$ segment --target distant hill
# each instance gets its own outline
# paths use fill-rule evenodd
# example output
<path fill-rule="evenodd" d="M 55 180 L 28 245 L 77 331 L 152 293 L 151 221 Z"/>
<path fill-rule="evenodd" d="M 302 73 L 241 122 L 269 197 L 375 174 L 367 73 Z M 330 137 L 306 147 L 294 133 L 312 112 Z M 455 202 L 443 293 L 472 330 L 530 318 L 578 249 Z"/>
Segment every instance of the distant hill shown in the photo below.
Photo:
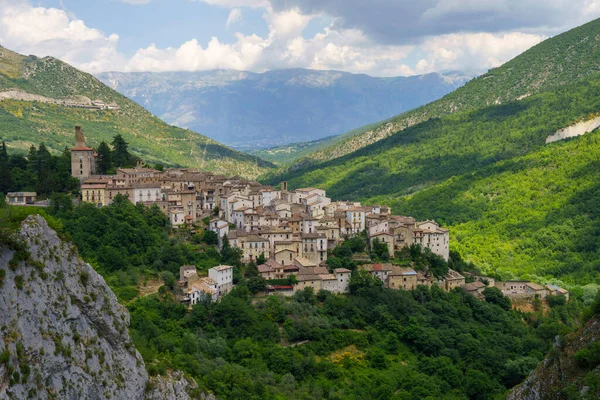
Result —
<path fill-rule="evenodd" d="M 195 132 L 168 125 L 137 104 L 111 89 L 92 76 L 52 57 L 38 58 L 34 56 L 23 56 L 0 46 L 0 139 L 6 140 L 9 149 L 25 151 L 33 144 L 45 143 L 51 150 L 58 151 L 74 144 L 74 125 L 82 125 L 90 146 L 95 146 L 102 140 L 108 141 L 119 132 L 130 144 L 132 152 L 149 162 L 159 162 L 169 165 L 196 167 L 221 173 L 236 174 L 253 177 L 268 170 L 273 165 L 256 157 L 235 151 Z"/>
<path fill-rule="evenodd" d="M 377 78 L 362 74 L 354 74 L 337 71 L 320 71 L 300 69 L 273 70 L 261 74 L 231 70 L 216 70 L 199 72 L 131 73 L 112 72 L 100 74 L 98 78 L 114 89 L 136 101 L 169 123 L 201 132 L 214 139 L 240 149 L 249 150 L 317 140 L 330 136 L 342 134 L 356 127 L 387 118 L 437 99 L 461 86 L 474 76 L 455 72 L 442 75 L 437 73 L 410 77 Z"/>
<path fill-rule="evenodd" d="M 332 197 L 390 204 L 395 213 L 435 219 L 450 227 L 454 247 L 489 273 L 495 272 L 504 278 L 523 277 L 535 280 L 540 276 L 561 278 L 566 282 L 584 284 L 600 278 L 596 262 L 600 244 L 600 188 L 599 184 L 600 133 L 596 132 L 577 138 L 546 144 L 546 139 L 559 130 L 600 116 L 600 77 L 599 66 L 600 21 L 596 21 L 549 40 L 499 70 L 496 96 L 479 78 L 464 87 L 437 103 L 441 110 L 451 99 L 460 99 L 466 109 L 418 123 L 366 147 L 332 160 L 265 177 L 264 182 L 275 184 L 285 179 L 291 188 L 309 186 L 325 188 Z M 530 65 L 532 70 L 521 67 L 523 78 L 512 73 L 521 62 Z M 536 91 L 540 92 L 509 102 L 510 97 Z M 539 78 L 538 71 L 548 71 L 549 81 Z M 497 99 L 500 104 L 488 106 L 484 98 Z M 466 100 L 480 98 L 480 107 Z M 435 103 L 422 109 L 433 110 Z M 573 75 L 564 75 L 567 70 Z"/>
<path fill-rule="evenodd" d="M 589 23 L 538 44 L 500 67 L 492 69 L 487 73 L 472 80 L 465 85 L 437 101 L 401 114 L 375 125 L 360 135 L 347 135 L 343 140 L 339 140 L 309 155 L 297 163 L 304 166 L 340 157 L 376 142 L 397 132 L 424 121 L 461 111 L 471 110 L 485 106 L 495 105 L 524 98 L 533 94 L 572 82 L 594 73 L 600 71 L 600 20 L 595 20 Z M 293 165 L 292 169 L 298 168 Z"/>

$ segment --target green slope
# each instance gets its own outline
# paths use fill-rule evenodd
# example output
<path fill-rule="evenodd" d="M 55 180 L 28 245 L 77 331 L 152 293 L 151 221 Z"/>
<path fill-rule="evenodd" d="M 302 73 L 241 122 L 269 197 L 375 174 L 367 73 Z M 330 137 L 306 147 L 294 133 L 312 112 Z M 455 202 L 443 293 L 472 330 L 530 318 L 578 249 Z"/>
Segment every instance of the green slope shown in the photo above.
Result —
<path fill-rule="evenodd" d="M 316 140 L 307 142 L 301 142 L 270 148 L 251 151 L 248 153 L 274 163 L 274 164 L 282 166 L 289 164 L 299 159 L 303 159 L 309 165 L 311 164 L 307 157 L 316 152 L 343 141 L 354 136 L 359 135 L 379 125 L 379 123 L 367 125 L 363 127 L 355 129 L 344 134 L 335 136 L 331 136 Z M 302 162 L 298 162 L 294 164 L 294 168 L 298 169 L 302 167 Z"/>
<path fill-rule="evenodd" d="M 439 100 L 384 121 L 358 135 L 349 135 L 299 160 L 289 168 L 293 170 L 300 167 L 340 157 L 376 142 L 406 128 L 427 120 L 458 112 L 520 99 L 542 91 L 573 82 L 590 74 L 600 71 L 600 18 L 538 44 L 522 54 L 498 68 L 493 69 Z"/>
<path fill-rule="evenodd" d="M 161 162 L 167 165 L 176 165 L 200 168 L 216 172 L 254 177 L 272 168 L 272 164 L 256 157 L 235 151 L 197 133 L 168 125 L 137 104 L 109 88 L 95 78 L 51 57 L 40 59 L 33 56 L 26 57 L 0 47 L 0 94 L 12 89 L 57 100 L 76 99 L 81 95 L 93 100 L 99 99 L 107 103 L 114 102 L 121 106 L 119 110 L 93 110 L 73 108 L 41 101 L 34 97 L 28 98 L 24 101 L 13 98 L 0 100 L 0 138 L 6 140 L 9 148 L 25 151 L 32 144 L 46 143 L 49 148 L 57 151 L 73 145 L 74 139 L 73 129 L 75 125 L 82 125 L 90 145 L 95 146 L 102 140 L 108 141 L 119 132 L 129 142 L 132 152 L 151 162 Z"/>
<path fill-rule="evenodd" d="M 545 139 L 559 129 L 595 116 L 600 112 L 600 73 L 580 81 L 515 102 L 458 113 L 419 124 L 347 156 L 303 170 L 272 178 L 271 183 L 288 180 L 290 187 L 309 186 L 324 187 L 332 197 L 386 203 L 391 205 L 395 213 L 414 215 L 419 218 L 435 218 L 450 226 L 456 248 L 489 271 L 497 271 L 505 276 L 527 274 L 556 276 L 574 282 L 583 283 L 599 273 L 595 260 L 600 239 L 592 237 L 592 245 L 585 244 L 591 238 L 585 232 L 599 222 L 591 213 L 599 203 L 588 203 L 586 192 L 598 177 L 594 176 L 593 161 L 600 158 L 600 147 L 593 139 L 597 135 L 546 146 Z M 582 203 L 580 207 L 567 207 L 571 201 Z M 574 225 L 570 231 L 562 225 Z"/>

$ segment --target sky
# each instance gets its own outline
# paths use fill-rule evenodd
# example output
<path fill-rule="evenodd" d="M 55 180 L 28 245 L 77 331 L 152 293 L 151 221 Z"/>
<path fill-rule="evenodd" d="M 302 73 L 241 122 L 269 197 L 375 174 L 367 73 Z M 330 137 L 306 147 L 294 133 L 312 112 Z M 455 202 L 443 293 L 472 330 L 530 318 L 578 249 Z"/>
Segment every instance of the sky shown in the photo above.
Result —
<path fill-rule="evenodd" d="M 448 71 L 483 71 L 500 65 L 546 38 L 600 17 L 600 0 L 200 0 L 0 0 L 0 45 L 21 53 L 56 57 L 90 73 L 109 71 L 197 71 L 221 68 L 259 72 L 285 68 L 333 69 L 376 76 L 399 76 Z"/>

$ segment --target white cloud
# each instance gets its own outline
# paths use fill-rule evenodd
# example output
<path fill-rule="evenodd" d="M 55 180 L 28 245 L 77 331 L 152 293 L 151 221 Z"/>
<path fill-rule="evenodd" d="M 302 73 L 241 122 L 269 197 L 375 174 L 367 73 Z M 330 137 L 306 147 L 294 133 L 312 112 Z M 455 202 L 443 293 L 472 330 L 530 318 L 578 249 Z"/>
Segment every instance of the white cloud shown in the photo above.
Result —
<path fill-rule="evenodd" d="M 437 36 L 426 40 L 419 46 L 419 50 L 425 55 L 416 65 L 415 72 L 420 73 L 454 69 L 487 69 L 496 67 L 542 41 L 545 37 L 540 35 L 515 32 L 501 34 L 479 33 L 460 33 Z"/>
<path fill-rule="evenodd" d="M 335 18 L 330 26 L 311 37 L 305 37 L 306 28 L 312 20 L 320 15 L 317 10 L 305 11 L 298 7 L 273 10 L 264 0 L 203 0 L 208 3 L 231 8 L 227 22 L 228 27 L 241 19 L 244 7 L 264 7 L 264 19 L 269 29 L 266 35 L 236 33 L 233 43 L 225 43 L 216 36 L 204 43 L 192 38 L 176 47 L 160 48 L 152 44 L 135 52 L 131 57 L 126 57 L 118 51 L 119 35 L 108 34 L 86 25 L 83 21 L 63 10 L 53 8 L 35 7 L 28 3 L 16 0 L 0 0 L 0 44 L 25 54 L 52 55 L 91 73 L 111 70 L 132 71 L 191 71 L 226 68 L 259 72 L 272 69 L 287 68 L 335 69 L 381 76 L 407 75 L 445 70 L 479 70 L 497 66 L 544 39 L 544 34 L 523 31 L 489 32 L 460 32 L 427 36 L 420 40 L 402 44 L 377 41 L 363 29 L 347 27 Z M 437 12 L 451 6 L 475 4 L 474 0 L 436 0 Z M 585 0 L 586 11 L 591 15 L 600 10 L 598 1 Z"/>
<path fill-rule="evenodd" d="M 117 45 L 119 38 L 117 34 L 106 35 L 99 30 L 87 27 L 83 21 L 73 17 L 63 10 L 54 8 L 34 7 L 27 3 L 9 0 L 0 0 L 0 42 L 9 48 L 22 53 L 42 56 L 51 55 L 91 72 L 95 72 L 113 68 L 113 66 L 122 66 L 126 60 L 117 50 Z"/>
<path fill-rule="evenodd" d="M 231 25 L 240 21 L 242 17 L 242 10 L 239 8 L 233 8 L 229 13 L 227 20 L 226 25 L 229 29 L 230 25 Z"/>

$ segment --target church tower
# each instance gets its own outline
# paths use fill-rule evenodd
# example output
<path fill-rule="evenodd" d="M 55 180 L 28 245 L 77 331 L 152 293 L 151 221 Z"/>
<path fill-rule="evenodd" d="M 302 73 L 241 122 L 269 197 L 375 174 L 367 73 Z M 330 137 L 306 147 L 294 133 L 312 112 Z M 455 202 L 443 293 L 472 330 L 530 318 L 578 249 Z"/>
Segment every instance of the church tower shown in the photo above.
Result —
<path fill-rule="evenodd" d="M 80 126 L 76 126 L 75 129 L 76 142 L 75 146 L 71 151 L 71 166 L 72 176 L 79 179 L 81 182 L 96 173 L 96 163 L 94 151 L 93 149 L 86 146 L 84 136 Z"/>

